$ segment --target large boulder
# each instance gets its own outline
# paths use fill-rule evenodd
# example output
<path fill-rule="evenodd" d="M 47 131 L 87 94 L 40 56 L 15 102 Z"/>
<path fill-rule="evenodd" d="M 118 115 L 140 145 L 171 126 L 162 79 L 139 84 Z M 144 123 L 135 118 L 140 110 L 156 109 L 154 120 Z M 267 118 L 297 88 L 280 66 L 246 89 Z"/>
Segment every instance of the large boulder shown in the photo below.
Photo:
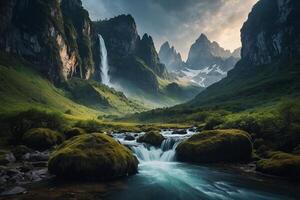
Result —
<path fill-rule="evenodd" d="M 48 164 L 48 168 L 51 173 L 57 175 L 58 177 L 62 177 L 70 179 L 91 179 L 102 180 L 113 179 L 137 173 L 138 161 L 131 151 L 107 135 L 99 133 L 93 133 L 78 136 L 64 142 L 56 151 L 51 154 Z"/>
<path fill-rule="evenodd" d="M 263 159 L 257 162 L 257 170 L 261 172 L 274 175 L 287 177 L 292 179 L 296 179 L 299 180 L 300 178 L 300 156 L 281 152 L 272 152 L 268 154 L 269 159 Z"/>
<path fill-rule="evenodd" d="M 33 128 L 35 129 L 31 129 L 24 134 L 23 139 L 24 144 L 29 147 L 36 150 L 45 150 L 50 148 L 56 145 L 58 145 L 62 143 L 64 139 L 63 135 L 55 131 L 45 128 Z"/>
<path fill-rule="evenodd" d="M 252 152 L 252 145 L 250 136 L 246 132 L 239 130 L 233 130 L 220 130 L 204 131 L 199 134 L 194 135 L 188 139 L 179 144 L 176 149 L 178 160 L 183 161 L 201 163 L 224 162 L 231 162 L 244 161 L 250 159 Z"/>
<path fill-rule="evenodd" d="M 153 131 L 146 133 L 142 136 L 137 139 L 137 142 L 142 143 L 146 143 L 157 147 L 160 146 L 165 138 L 158 132 L 156 131 Z"/>

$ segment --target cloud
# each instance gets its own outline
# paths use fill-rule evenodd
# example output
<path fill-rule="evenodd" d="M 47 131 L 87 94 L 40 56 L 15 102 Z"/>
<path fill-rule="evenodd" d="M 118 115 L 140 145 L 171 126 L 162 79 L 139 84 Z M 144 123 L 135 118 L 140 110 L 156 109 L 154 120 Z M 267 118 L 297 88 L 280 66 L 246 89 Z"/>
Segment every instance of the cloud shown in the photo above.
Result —
<path fill-rule="evenodd" d="M 183 59 L 187 57 L 189 49 L 192 43 L 198 38 L 201 33 L 205 33 L 210 40 L 216 41 L 225 48 L 232 50 L 240 46 L 240 29 L 243 23 L 246 19 L 252 7 L 258 0 L 83 0 L 83 5 L 89 10 L 92 20 L 110 18 L 122 14 L 131 14 L 135 18 L 138 28 L 139 34 L 148 33 L 153 37 L 157 48 L 164 42 L 168 41 L 175 46 L 175 48 L 181 52 Z"/>

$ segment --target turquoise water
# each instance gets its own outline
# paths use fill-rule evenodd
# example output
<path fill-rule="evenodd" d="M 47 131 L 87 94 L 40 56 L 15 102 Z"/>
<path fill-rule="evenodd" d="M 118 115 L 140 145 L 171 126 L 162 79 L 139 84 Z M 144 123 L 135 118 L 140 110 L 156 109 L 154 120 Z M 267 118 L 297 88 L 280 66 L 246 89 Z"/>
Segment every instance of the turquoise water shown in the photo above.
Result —
<path fill-rule="evenodd" d="M 158 200 L 167 200 L 171 199 L 182 200 L 225 200 L 230 199 L 243 200 L 247 199 L 252 200 L 277 200 L 300 199 L 300 188 L 294 185 L 279 181 L 262 179 L 262 178 L 247 176 L 243 176 L 236 172 L 232 171 L 225 171 L 211 167 L 196 166 L 194 165 L 175 162 L 152 161 L 141 163 L 139 167 L 139 174 L 135 176 L 131 177 L 126 180 L 125 188 L 118 190 L 113 190 L 108 194 L 107 199 L 113 200 L 118 199 L 126 200 L 133 199 Z"/>
<path fill-rule="evenodd" d="M 3 198 L 6 200 L 12 199 L 29 200 L 50 200 L 54 199 L 71 200 L 165 200 L 300 200 L 300 189 L 299 185 L 278 179 L 272 178 L 267 178 L 259 175 L 244 173 L 240 170 L 232 169 L 225 166 L 205 165 L 201 166 L 177 162 L 175 149 L 178 143 L 194 134 L 195 133 L 189 131 L 187 135 L 173 135 L 168 132 L 162 132 L 166 139 L 162 144 L 160 148 L 138 143 L 135 141 L 124 141 L 125 134 L 119 134 L 113 135 L 117 140 L 132 149 L 139 161 L 139 174 L 115 181 L 103 182 L 71 182 L 53 179 L 45 182 L 38 183 L 28 187 L 28 193 L 17 197 Z"/>

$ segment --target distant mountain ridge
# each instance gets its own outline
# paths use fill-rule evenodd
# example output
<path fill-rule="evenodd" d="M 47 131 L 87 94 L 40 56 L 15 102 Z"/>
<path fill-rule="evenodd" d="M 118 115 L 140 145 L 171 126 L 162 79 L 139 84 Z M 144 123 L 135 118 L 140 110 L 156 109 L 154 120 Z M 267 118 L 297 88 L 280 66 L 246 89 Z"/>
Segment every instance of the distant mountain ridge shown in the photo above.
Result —
<path fill-rule="evenodd" d="M 212 42 L 208 39 L 206 35 L 202 34 L 200 36 L 191 47 L 189 53 L 186 63 L 181 60 L 180 54 L 176 51 L 174 47 L 170 47 L 168 42 L 164 43 L 161 47 L 159 55 L 162 62 L 168 66 L 169 71 L 173 73 L 173 75 L 181 81 L 188 82 L 198 85 L 202 87 L 207 87 L 214 83 L 219 81 L 227 76 L 227 72 L 231 70 L 235 65 L 240 58 L 240 48 L 236 49 L 231 54 L 230 50 L 226 50 L 220 46 L 217 42 Z"/>

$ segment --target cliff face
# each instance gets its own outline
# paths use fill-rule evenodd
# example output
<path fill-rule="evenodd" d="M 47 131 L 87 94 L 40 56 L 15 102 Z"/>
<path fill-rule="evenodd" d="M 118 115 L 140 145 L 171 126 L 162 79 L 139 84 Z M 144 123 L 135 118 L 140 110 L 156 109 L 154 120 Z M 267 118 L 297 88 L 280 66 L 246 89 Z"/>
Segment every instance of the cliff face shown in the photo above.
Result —
<path fill-rule="evenodd" d="M 168 42 L 165 42 L 161 47 L 159 53 L 159 57 L 161 61 L 161 62 L 165 64 L 169 72 L 174 71 L 181 69 L 184 65 L 184 61 L 183 63 L 180 53 L 178 53 L 175 49 L 173 45 L 172 48 Z"/>
<path fill-rule="evenodd" d="M 264 64 L 268 64 L 273 62 L 277 59 L 294 57 L 300 55 L 300 20 L 300 2 L 296 0 L 260 0 L 254 7 L 241 31 L 241 37 L 243 46 L 242 49 L 242 59 L 256 66 Z"/>
<path fill-rule="evenodd" d="M 241 30 L 242 40 L 242 57 L 233 70 L 229 72 L 228 76 L 219 82 L 209 87 L 203 92 L 198 95 L 189 105 L 201 106 L 229 104 L 233 107 L 237 106 L 240 110 L 241 102 L 244 109 L 249 107 L 272 102 L 284 97 L 299 96 L 300 86 L 299 78 L 300 74 L 299 66 L 300 64 L 300 23 L 299 19 L 300 15 L 300 1 L 296 0 L 260 0 L 254 7 L 247 20 Z"/>
<path fill-rule="evenodd" d="M 146 34 L 144 34 L 141 40 L 138 41 L 138 43 L 136 51 L 136 55 L 139 57 L 143 60 L 144 60 L 148 67 L 149 66 L 159 77 L 166 78 L 167 76 L 167 72 L 165 67 L 166 66 L 161 63 L 158 55 L 156 51 L 152 37 Z"/>
<path fill-rule="evenodd" d="M 81 0 L 72 1 L 68 0 L 49 0 L 45 1 L 39 0 L 32 1 L 28 0 L 3 0 L 1 3 L 0 24 L 1 22 L 0 37 L 0 49 L 8 53 L 16 54 L 38 66 L 38 70 L 49 77 L 49 79 L 56 83 L 66 80 L 76 75 L 80 76 L 88 80 L 93 70 L 92 55 L 84 55 L 86 52 L 81 49 L 90 40 L 90 21 L 88 15 L 81 5 Z M 82 24 L 75 22 L 75 16 L 72 21 L 72 18 L 68 12 L 75 9 L 81 13 L 86 13 L 83 15 L 79 15 L 76 20 L 83 22 Z M 75 39 L 85 34 L 87 41 L 79 41 L 82 39 Z"/>
<path fill-rule="evenodd" d="M 107 20 L 94 22 L 95 31 L 104 38 L 108 54 L 108 60 L 110 67 L 109 73 L 111 76 L 111 81 L 121 85 L 124 81 L 132 86 L 137 87 L 148 92 L 157 93 L 159 89 L 159 86 L 157 76 L 163 78 L 167 77 L 166 67 L 162 64 L 161 64 L 153 43 L 152 37 L 145 34 L 141 39 L 137 32 L 135 21 L 130 15 L 120 15 L 120 16 Z M 96 58 L 97 62 L 98 67 L 100 60 Z M 102 69 L 97 68 L 98 71 Z M 98 50 L 99 48 L 99 42 L 98 44 Z"/>

